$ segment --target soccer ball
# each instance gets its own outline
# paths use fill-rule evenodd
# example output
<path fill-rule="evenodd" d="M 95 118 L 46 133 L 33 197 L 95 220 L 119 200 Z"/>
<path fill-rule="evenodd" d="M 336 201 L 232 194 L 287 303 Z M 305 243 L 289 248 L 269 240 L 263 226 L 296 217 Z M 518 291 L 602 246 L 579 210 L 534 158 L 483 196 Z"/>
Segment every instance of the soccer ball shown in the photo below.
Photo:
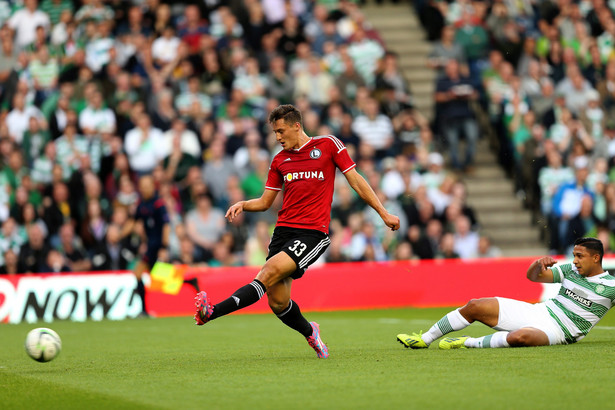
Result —
<path fill-rule="evenodd" d="M 33 359 L 40 362 L 48 362 L 55 358 L 61 352 L 61 339 L 55 331 L 47 328 L 37 328 L 30 331 L 27 336 L 25 342 L 25 349 L 27 354 Z"/>

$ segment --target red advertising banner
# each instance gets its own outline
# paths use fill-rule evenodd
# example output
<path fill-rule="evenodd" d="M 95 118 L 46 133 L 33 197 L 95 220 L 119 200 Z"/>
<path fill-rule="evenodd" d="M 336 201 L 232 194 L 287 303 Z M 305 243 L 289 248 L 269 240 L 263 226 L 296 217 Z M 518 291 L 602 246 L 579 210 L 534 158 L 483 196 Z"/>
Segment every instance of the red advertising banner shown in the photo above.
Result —
<path fill-rule="evenodd" d="M 521 258 L 504 258 L 468 261 L 452 260 L 412 261 L 377 263 L 340 263 L 311 267 L 301 279 L 293 282 L 292 296 L 303 310 L 342 310 L 399 307 L 434 307 L 463 305 L 472 298 L 495 296 L 508 297 L 531 302 L 540 301 L 543 287 L 526 279 L 525 274 L 529 264 L 535 259 Z M 236 268 L 210 268 L 188 269 L 186 277 L 196 277 L 201 289 L 207 291 L 214 304 L 228 297 L 238 288 L 248 283 L 256 276 L 259 268 L 240 267 Z M 189 315 L 194 313 L 194 288 L 184 284 L 179 294 L 173 296 L 160 293 L 149 292 L 146 297 L 148 308 L 156 316 L 179 315 Z M 246 313 L 259 313 L 270 312 L 266 300 L 262 300 L 240 312 Z"/>
<path fill-rule="evenodd" d="M 305 311 L 342 310 L 399 307 L 438 307 L 459 306 L 474 298 L 494 296 L 508 297 L 535 303 L 543 298 L 546 287 L 526 280 L 525 273 L 533 258 L 505 259 L 412 261 L 377 263 L 338 263 L 311 267 L 302 278 L 293 283 L 292 296 Z M 134 317 L 140 313 L 140 299 L 135 291 L 136 280 L 130 272 L 102 272 L 37 275 L 14 275 L 0 276 L 0 322 L 17 323 L 21 322 L 50 321 L 57 319 L 81 320 L 120 319 Z M 207 291 L 214 303 L 229 297 L 235 290 L 251 281 L 258 272 L 259 267 L 238 267 L 234 268 L 189 268 L 185 273 L 186 278 L 197 277 L 200 288 Z M 185 283 L 177 296 L 149 290 L 145 296 L 149 312 L 156 316 L 178 316 L 193 315 L 195 289 Z M 266 300 L 261 301 L 241 311 L 243 313 L 259 313 L 270 312 Z"/>

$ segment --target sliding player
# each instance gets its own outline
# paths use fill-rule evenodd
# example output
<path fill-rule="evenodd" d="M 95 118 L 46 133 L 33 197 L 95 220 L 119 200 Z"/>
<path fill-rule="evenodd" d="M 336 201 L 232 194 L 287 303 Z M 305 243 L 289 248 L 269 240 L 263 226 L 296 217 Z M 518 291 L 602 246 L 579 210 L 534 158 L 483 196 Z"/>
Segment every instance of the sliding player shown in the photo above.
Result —
<path fill-rule="evenodd" d="M 551 345 L 575 343 L 585 337 L 613 305 L 615 298 L 615 278 L 602 269 L 603 244 L 595 238 L 579 238 L 574 243 L 572 263 L 559 264 L 552 258 L 547 256 L 533 262 L 528 269 L 527 278 L 534 282 L 562 284 L 558 296 L 543 303 L 532 304 L 511 299 L 497 297 L 472 300 L 462 307 L 449 313 L 432 326 L 426 334 L 398 334 L 397 339 L 403 345 L 414 349 L 427 348 L 432 342 L 448 333 L 463 329 L 476 320 L 499 331 L 480 338 L 462 337 L 451 337 L 443 339 L 439 344 L 440 349 L 518 347 Z"/>
<path fill-rule="evenodd" d="M 270 208 L 279 192 L 284 188 L 283 203 L 269 247 L 267 261 L 253 281 L 237 290 L 231 297 L 213 306 L 206 292 L 200 292 L 197 296 L 195 320 L 197 325 L 202 325 L 214 319 L 253 304 L 266 294 L 271 309 L 283 323 L 302 334 L 320 358 L 328 358 L 328 349 L 320 338 L 319 325 L 304 318 L 297 303 L 290 298 L 292 281 L 301 277 L 307 268 L 323 254 L 330 242 L 328 232 L 336 168 L 340 169 L 352 187 L 366 203 L 377 211 L 387 226 L 394 230 L 399 228 L 399 218 L 386 210 L 364 178 L 360 176 L 345 147 L 340 140 L 332 136 L 321 136 L 310 138 L 303 130 L 301 112 L 292 105 L 282 105 L 270 112 L 269 121 L 283 150 L 274 157 L 271 164 L 264 192 L 260 198 L 237 202 L 228 209 L 226 216 L 230 222 L 243 211 L 264 211 Z"/>

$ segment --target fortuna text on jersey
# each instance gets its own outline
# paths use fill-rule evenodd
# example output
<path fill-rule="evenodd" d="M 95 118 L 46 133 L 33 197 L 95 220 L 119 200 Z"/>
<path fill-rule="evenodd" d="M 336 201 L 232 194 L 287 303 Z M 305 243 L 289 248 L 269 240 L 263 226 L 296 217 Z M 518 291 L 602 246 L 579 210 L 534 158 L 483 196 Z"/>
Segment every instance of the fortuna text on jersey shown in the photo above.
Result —
<path fill-rule="evenodd" d="M 313 179 L 324 180 L 324 175 L 322 171 L 303 171 L 299 172 L 287 173 L 284 178 L 288 182 L 290 182 L 294 180 L 303 179 Z"/>

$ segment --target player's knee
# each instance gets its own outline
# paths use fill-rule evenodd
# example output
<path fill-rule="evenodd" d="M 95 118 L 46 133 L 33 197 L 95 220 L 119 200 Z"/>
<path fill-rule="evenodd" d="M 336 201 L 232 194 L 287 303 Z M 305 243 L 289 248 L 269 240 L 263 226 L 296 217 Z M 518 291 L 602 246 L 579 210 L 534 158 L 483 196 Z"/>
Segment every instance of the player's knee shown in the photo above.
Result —
<path fill-rule="evenodd" d="M 521 347 L 528 346 L 531 338 L 526 332 L 520 331 L 509 333 L 506 339 L 508 344 L 512 347 Z"/>
<path fill-rule="evenodd" d="M 261 269 L 256 278 L 268 288 L 284 278 L 283 271 L 274 265 L 265 264 Z"/>
<path fill-rule="evenodd" d="M 288 301 L 284 301 L 278 300 L 271 298 L 269 298 L 268 301 L 269 306 L 272 311 L 276 314 L 278 314 L 284 311 L 288 306 Z"/>
<path fill-rule="evenodd" d="M 481 313 L 483 304 L 481 299 L 472 299 L 462 308 L 463 310 L 462 314 L 467 317 L 468 316 L 472 318 L 474 318 L 479 314 Z"/>
<path fill-rule="evenodd" d="M 535 329 L 522 329 L 509 333 L 506 340 L 511 347 L 543 346 L 549 345 L 549 340 L 548 336 L 544 333 Z"/>
<path fill-rule="evenodd" d="M 512 332 L 507 335 L 506 340 L 511 347 L 535 346 L 536 342 L 533 335 L 529 332 L 522 330 L 517 330 L 516 332 Z"/>

